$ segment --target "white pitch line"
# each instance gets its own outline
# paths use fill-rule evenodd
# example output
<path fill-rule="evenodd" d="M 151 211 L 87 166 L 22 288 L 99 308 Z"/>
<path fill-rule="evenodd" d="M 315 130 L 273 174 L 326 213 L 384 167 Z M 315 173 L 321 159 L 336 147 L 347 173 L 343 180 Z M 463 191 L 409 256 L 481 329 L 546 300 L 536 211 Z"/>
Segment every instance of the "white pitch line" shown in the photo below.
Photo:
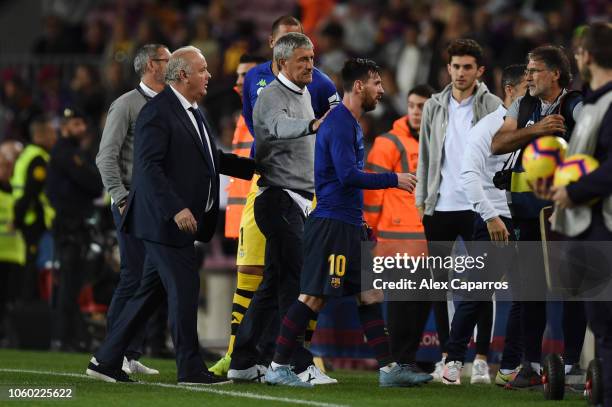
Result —
<path fill-rule="evenodd" d="M 280 402 L 320 407 L 349 407 L 346 405 L 336 404 L 283 397 L 278 397 L 246 392 L 219 390 L 212 387 L 196 386 L 183 386 L 164 383 L 148 382 L 138 382 L 134 384 L 148 385 L 166 388 L 171 388 L 198 392 L 202 392 L 237 397 Z M 23 373 L 55 376 L 74 377 L 94 380 L 91 377 L 84 374 L 57 372 L 44 371 L 20 369 L 7 369 L 1 368 L 0 372 L 15 373 Z"/>

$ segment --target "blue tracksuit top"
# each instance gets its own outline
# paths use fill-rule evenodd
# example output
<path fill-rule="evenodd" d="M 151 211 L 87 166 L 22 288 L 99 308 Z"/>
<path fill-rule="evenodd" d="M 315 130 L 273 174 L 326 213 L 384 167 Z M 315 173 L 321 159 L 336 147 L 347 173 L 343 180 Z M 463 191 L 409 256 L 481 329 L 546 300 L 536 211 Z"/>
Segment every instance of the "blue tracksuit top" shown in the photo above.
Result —
<path fill-rule="evenodd" d="M 276 79 L 272 69 L 272 62 L 268 61 L 251 68 L 245 77 L 243 88 L 243 116 L 251 134 L 254 135 L 253 122 L 253 110 L 260 91 Z M 339 103 L 339 97 L 334 84 L 329 77 L 316 68 L 313 71 L 313 80 L 307 87 L 311 96 L 311 103 L 316 118 L 320 118 L 332 107 Z M 254 158 L 255 146 L 255 142 L 253 142 L 250 156 Z"/>

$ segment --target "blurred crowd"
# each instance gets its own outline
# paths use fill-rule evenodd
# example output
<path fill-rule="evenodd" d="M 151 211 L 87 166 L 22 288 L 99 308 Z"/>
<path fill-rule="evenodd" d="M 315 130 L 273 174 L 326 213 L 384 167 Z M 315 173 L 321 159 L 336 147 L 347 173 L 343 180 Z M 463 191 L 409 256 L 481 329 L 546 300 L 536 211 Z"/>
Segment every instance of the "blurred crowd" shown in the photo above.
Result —
<path fill-rule="evenodd" d="M 29 120 L 40 112 L 59 114 L 66 105 L 78 105 L 88 115 L 94 151 L 110 102 L 137 84 L 132 65 L 134 51 L 147 42 L 167 44 L 170 50 L 190 44 L 200 48 L 206 57 L 213 77 L 205 104 L 223 142 L 229 146 L 240 101 L 233 91 L 234 73 L 241 55 L 247 53 L 269 56 L 268 34 L 271 21 L 282 14 L 293 14 L 303 21 L 305 33 L 314 40 L 316 65 L 337 82 L 340 67 L 348 56 L 369 56 L 384 67 L 383 80 L 386 92 L 385 100 L 367 121 L 365 131 L 370 137 L 384 130 L 406 110 L 406 92 L 417 84 L 426 83 L 438 90 L 447 82 L 445 47 L 452 38 L 470 37 L 482 44 L 487 57 L 485 83 L 500 95 L 499 79 L 501 68 L 513 63 L 520 63 L 528 50 L 547 42 L 571 47 L 572 29 L 580 24 L 610 15 L 612 6 L 606 0 L 517 0 L 413 1 L 391 0 L 378 2 L 321 0 L 275 1 L 214 0 L 190 3 L 133 0 L 118 2 L 89 2 L 82 21 L 74 22 L 51 9 L 41 22 L 42 33 L 32 46 L 29 56 L 16 60 L 6 59 L 0 62 L 2 88 L 0 92 L 0 138 L 27 140 Z"/>

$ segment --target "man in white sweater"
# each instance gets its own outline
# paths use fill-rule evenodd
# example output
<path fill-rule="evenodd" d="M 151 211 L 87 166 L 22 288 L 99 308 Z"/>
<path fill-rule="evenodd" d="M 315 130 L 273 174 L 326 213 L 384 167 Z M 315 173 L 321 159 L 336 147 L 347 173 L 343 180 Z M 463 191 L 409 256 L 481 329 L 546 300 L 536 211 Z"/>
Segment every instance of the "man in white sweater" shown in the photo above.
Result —
<path fill-rule="evenodd" d="M 461 182 L 467 198 L 477 214 L 474 226 L 473 241 L 493 241 L 500 250 L 490 256 L 483 271 L 466 271 L 470 273 L 487 273 L 485 277 L 468 275 L 468 279 L 484 281 L 499 281 L 505 270 L 503 260 L 512 257 L 512 249 L 506 246 L 509 240 L 513 240 L 511 217 L 505 192 L 495 187 L 493 180 L 495 173 L 505 167 L 510 167 L 508 160 L 512 161 L 511 154 L 501 155 L 492 155 L 490 147 L 492 138 L 503 124 L 506 110 L 501 104 L 497 109 L 480 120 L 469 132 L 461 167 Z M 459 303 L 453 318 L 448 345 L 448 354 L 441 381 L 446 384 L 460 384 L 461 370 L 469 341 L 480 314 L 485 307 L 492 307 L 489 300 L 494 291 L 481 292 L 479 298 L 466 300 Z M 504 69 L 502 78 L 505 94 L 504 106 L 510 106 L 513 100 L 525 93 L 526 83 L 524 76 L 525 65 L 513 65 Z M 518 365 L 521 357 L 519 342 L 511 335 L 520 331 L 517 327 L 511 327 L 510 341 L 502 369 L 510 368 L 511 373 Z M 472 372 L 472 383 L 491 383 L 486 359 L 488 355 L 484 352 L 475 356 Z M 475 243 L 473 249 L 478 252 L 488 248 L 489 244 Z M 518 320 L 513 317 L 511 324 Z M 472 256 L 477 255 L 471 251 Z"/>

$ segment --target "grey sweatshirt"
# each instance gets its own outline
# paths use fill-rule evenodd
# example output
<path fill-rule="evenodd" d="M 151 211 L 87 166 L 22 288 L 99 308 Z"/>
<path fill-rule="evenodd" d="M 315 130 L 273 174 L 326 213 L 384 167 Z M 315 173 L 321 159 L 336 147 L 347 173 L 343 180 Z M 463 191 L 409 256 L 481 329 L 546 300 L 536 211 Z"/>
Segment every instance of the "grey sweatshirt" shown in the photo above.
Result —
<path fill-rule="evenodd" d="M 104 185 L 114 202 L 119 202 L 128 196 L 132 176 L 133 156 L 133 148 L 135 125 L 136 120 L 140 111 L 146 102 L 145 97 L 136 90 L 132 90 L 117 98 L 110 106 L 106 120 L 96 160 L 97 165 Z"/>
<path fill-rule="evenodd" d="M 261 177 L 258 184 L 263 187 L 273 186 L 288 189 L 306 191 L 314 194 L 314 149 L 315 139 L 314 134 L 310 132 L 310 124 L 315 118 L 311 103 L 311 98 L 307 88 L 300 92 L 289 88 L 277 79 L 261 91 L 254 108 L 253 117 L 256 150 L 255 159 L 258 165 Z"/>

